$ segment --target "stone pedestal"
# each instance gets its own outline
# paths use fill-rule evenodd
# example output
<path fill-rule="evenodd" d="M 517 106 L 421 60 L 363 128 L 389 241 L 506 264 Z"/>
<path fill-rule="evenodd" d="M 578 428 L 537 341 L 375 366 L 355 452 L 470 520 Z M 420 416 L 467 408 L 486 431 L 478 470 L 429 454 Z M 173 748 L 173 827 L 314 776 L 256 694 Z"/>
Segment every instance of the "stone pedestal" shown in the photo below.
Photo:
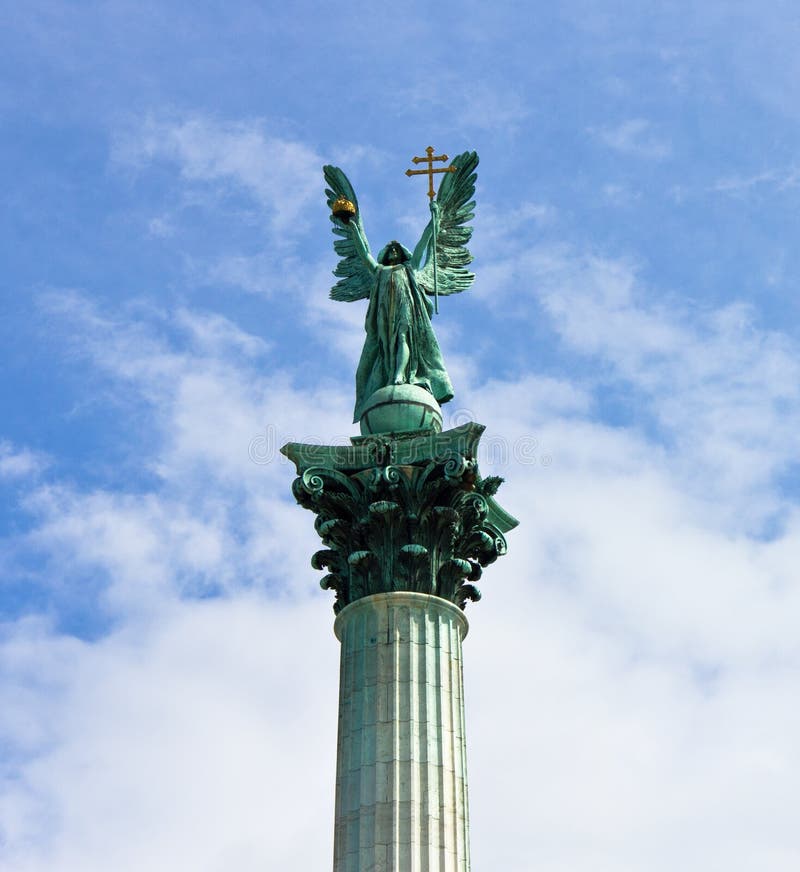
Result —
<path fill-rule="evenodd" d="M 334 872 L 469 872 L 468 820 L 463 681 L 461 649 L 469 625 L 461 608 L 437 596 L 410 592 L 390 592 L 363 597 L 341 610 L 333 626 L 341 645 L 340 689 L 335 823 Z"/>

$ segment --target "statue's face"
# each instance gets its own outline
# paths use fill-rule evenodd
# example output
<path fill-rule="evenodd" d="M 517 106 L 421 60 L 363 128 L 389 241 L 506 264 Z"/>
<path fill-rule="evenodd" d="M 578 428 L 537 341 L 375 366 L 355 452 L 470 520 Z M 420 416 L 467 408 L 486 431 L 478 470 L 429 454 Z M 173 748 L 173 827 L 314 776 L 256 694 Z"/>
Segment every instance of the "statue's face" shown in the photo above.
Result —
<path fill-rule="evenodd" d="M 388 248 L 384 258 L 386 264 L 391 265 L 395 265 L 403 262 L 404 254 L 399 244 L 393 243 Z"/>

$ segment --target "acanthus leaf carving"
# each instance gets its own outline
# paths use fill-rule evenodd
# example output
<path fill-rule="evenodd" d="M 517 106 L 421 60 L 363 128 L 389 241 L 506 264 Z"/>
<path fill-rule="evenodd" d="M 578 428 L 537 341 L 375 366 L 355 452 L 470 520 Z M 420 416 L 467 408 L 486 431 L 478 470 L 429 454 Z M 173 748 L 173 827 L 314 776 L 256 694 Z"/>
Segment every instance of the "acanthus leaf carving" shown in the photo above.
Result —
<path fill-rule="evenodd" d="M 503 533 L 488 520 L 493 517 L 489 505 L 501 480 L 496 477 L 480 479 L 474 457 L 453 451 L 392 466 L 393 452 L 391 440 L 375 439 L 375 465 L 353 471 L 322 466 L 307 467 L 292 485 L 298 503 L 316 514 L 315 527 L 325 547 L 312 557 L 313 568 L 327 571 L 320 584 L 336 593 L 335 611 L 366 595 L 397 590 L 414 591 L 438 595 L 464 608 L 467 601 L 478 601 L 480 593 L 473 583 L 482 576 L 482 569 L 507 550 Z"/>

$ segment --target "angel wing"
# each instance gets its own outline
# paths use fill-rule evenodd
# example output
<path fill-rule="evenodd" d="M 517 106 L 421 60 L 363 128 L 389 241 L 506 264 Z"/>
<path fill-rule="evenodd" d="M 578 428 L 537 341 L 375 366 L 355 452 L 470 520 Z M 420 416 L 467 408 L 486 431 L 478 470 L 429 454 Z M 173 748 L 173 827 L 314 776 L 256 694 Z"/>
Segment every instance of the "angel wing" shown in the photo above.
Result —
<path fill-rule="evenodd" d="M 436 198 L 439 208 L 439 220 L 435 254 L 437 265 L 438 295 L 447 295 L 462 292 L 470 287 L 476 276 L 465 268 L 473 259 L 466 246 L 472 236 L 472 227 L 463 225 L 474 217 L 475 203 L 473 199 L 477 175 L 475 171 L 479 161 L 477 152 L 467 151 L 453 159 L 452 164 L 457 167 L 456 172 L 445 174 Z M 427 265 L 416 274 L 417 283 L 428 294 L 434 294 L 433 275 L 433 258 L 429 257 Z"/>
<path fill-rule="evenodd" d="M 349 232 L 341 219 L 331 214 L 332 231 L 338 238 L 334 242 L 334 249 L 341 258 L 334 272 L 339 279 L 330 292 L 330 299 L 348 302 L 369 298 L 374 279 L 362 256 L 360 256 Z M 356 208 L 356 214 L 349 220 L 356 222 L 366 245 L 366 239 L 356 196 L 351 184 L 342 170 L 334 166 L 326 165 L 323 169 L 326 182 L 330 186 L 326 190 L 327 203 L 330 209 L 338 197 L 342 196 L 351 201 Z"/>

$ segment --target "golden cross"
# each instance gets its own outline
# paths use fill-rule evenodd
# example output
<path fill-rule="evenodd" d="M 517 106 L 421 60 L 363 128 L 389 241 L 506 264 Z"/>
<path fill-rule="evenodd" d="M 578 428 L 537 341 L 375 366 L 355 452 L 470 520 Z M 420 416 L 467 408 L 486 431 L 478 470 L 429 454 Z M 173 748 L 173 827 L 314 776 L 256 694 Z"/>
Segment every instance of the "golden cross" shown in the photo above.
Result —
<path fill-rule="evenodd" d="M 432 202 L 435 195 L 433 180 L 433 174 L 440 173 L 455 172 L 457 168 L 454 166 L 439 168 L 433 168 L 433 161 L 447 161 L 449 157 L 445 154 L 439 155 L 434 155 L 434 148 L 430 146 L 426 148 L 427 157 L 412 157 L 412 160 L 415 164 L 424 163 L 428 164 L 427 168 L 419 170 L 406 169 L 406 176 L 410 176 L 418 174 L 427 174 L 429 179 L 429 186 L 428 195 Z"/>

